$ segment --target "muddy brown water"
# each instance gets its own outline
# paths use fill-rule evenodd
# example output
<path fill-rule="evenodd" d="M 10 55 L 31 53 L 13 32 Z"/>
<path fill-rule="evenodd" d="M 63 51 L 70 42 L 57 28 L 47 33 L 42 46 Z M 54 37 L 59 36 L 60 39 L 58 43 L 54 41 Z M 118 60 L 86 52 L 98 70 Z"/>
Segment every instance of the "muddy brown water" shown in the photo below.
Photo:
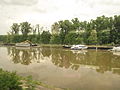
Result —
<path fill-rule="evenodd" d="M 57 87 L 62 88 L 69 88 L 72 90 L 120 90 L 120 52 L 112 52 L 105 50 L 79 50 L 73 50 L 60 48 L 50 47 L 32 48 L 8 47 L 0 47 L 0 68 L 10 71 L 17 71 L 18 74 L 24 76 L 32 75 L 34 80 L 39 80 L 44 83 Z"/>

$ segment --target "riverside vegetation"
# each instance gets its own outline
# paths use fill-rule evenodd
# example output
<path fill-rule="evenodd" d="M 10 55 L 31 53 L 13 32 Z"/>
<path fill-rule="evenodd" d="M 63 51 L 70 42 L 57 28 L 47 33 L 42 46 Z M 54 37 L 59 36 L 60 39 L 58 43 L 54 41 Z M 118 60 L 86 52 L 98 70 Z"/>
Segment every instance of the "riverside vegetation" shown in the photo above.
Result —
<path fill-rule="evenodd" d="M 116 15 L 113 17 L 107 17 L 103 15 L 104 16 L 97 17 L 94 21 L 92 18 L 89 22 L 85 21 L 81 21 L 77 18 L 75 18 L 71 20 L 63 20 L 56 22 L 51 26 L 51 32 L 49 32 L 50 30 L 48 30 L 42 27 L 38 24 L 34 26 L 32 26 L 29 22 L 15 23 L 11 26 L 11 31 L 6 35 L 0 35 L 0 42 L 3 43 L 14 43 L 21 42 L 25 40 L 29 40 L 34 43 L 43 44 L 80 44 L 97 45 L 95 44 L 102 45 L 108 45 L 108 44 L 112 45 L 116 44 L 120 44 L 120 15 Z"/>

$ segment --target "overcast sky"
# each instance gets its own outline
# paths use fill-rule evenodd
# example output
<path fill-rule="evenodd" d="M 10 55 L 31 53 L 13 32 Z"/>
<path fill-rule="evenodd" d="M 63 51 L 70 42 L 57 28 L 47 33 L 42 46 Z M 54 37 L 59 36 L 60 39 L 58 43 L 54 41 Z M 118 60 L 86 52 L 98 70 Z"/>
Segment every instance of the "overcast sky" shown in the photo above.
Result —
<path fill-rule="evenodd" d="M 78 20 L 87 20 L 94 19 L 98 16 L 105 15 L 105 16 L 109 16 L 120 15 L 120 0 L 0 0 L 0 34 L 6 34 L 6 32 L 10 31 L 10 26 L 14 23 L 18 23 L 22 22 L 27 21 L 33 24 L 33 25 L 38 24 L 39 24 L 42 26 L 49 27 L 56 21 L 68 19 L 72 20 L 70 19 L 77 17 L 80 19 Z"/>

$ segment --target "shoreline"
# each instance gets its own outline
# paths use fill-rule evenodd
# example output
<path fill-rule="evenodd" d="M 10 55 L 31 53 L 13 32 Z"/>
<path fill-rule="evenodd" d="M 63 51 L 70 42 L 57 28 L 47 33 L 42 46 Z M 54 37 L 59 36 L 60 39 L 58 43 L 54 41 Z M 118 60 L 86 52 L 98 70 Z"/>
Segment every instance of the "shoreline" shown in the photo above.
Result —
<path fill-rule="evenodd" d="M 50 47 L 55 48 L 53 47 L 62 48 L 69 48 L 73 45 L 68 45 L 68 47 L 65 47 L 65 45 L 57 44 L 39 44 L 36 46 L 30 46 L 31 48 L 35 48 L 46 47 Z M 106 50 L 111 49 L 115 46 L 105 45 L 85 45 L 89 48 L 87 49 L 97 49 Z M 0 46 L 15 46 L 16 48 L 15 44 L 11 43 L 13 44 L 0 44 Z"/>

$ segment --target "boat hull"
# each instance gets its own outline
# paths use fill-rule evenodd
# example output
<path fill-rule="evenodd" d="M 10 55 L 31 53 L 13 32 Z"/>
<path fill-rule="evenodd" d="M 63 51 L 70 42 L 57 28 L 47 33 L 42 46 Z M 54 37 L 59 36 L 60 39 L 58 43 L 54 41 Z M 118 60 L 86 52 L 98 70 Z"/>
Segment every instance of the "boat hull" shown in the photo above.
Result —
<path fill-rule="evenodd" d="M 32 45 L 28 44 L 18 44 L 20 43 L 16 44 L 15 46 L 20 47 L 30 47 Z"/>

